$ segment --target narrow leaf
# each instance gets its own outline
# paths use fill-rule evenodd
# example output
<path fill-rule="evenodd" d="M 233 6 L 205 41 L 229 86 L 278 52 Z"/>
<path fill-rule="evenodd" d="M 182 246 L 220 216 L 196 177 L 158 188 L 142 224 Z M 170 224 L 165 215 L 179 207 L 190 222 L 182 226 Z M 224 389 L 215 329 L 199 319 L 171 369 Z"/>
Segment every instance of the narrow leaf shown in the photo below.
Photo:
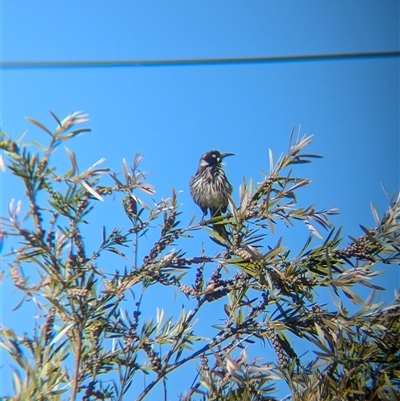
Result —
<path fill-rule="evenodd" d="M 18 142 L 22 141 L 23 138 L 27 132 L 26 128 L 22 133 L 18 135 L 18 136 L 15 140 L 14 142 L 18 143 Z M 33 144 L 33 141 L 32 142 Z"/>
<path fill-rule="evenodd" d="M 104 200 L 100 194 L 99 194 L 84 181 L 81 181 L 81 183 L 89 193 L 91 193 L 94 197 L 103 202 L 104 202 Z"/>
<path fill-rule="evenodd" d="M 73 169 L 74 176 L 78 168 L 76 160 L 75 154 L 66 147 L 65 148 L 66 152 L 69 159 L 72 167 Z"/>
<path fill-rule="evenodd" d="M 50 110 L 49 111 L 49 112 L 56 121 L 58 124 L 61 129 L 62 127 L 62 125 L 60 121 L 54 113 Z"/>
<path fill-rule="evenodd" d="M 323 239 L 322 235 L 307 221 L 305 219 L 305 223 L 307 227 L 311 232 L 312 234 L 321 239 Z"/>
<path fill-rule="evenodd" d="M 43 130 L 47 133 L 52 137 L 53 137 L 53 135 L 50 130 L 43 125 L 43 124 L 36 120 L 30 117 L 25 117 L 28 121 L 32 123 Z"/>
<path fill-rule="evenodd" d="M 127 167 L 127 163 L 125 158 L 123 158 L 122 163 L 122 167 L 123 173 L 125 180 L 125 182 L 128 186 L 130 183 L 130 177 L 128 173 Z"/>
<path fill-rule="evenodd" d="M 75 323 L 71 323 L 67 325 L 63 328 L 63 329 L 59 331 L 57 335 L 53 338 L 49 345 L 52 345 L 58 342 L 61 338 L 63 336 L 75 325 Z"/>
<path fill-rule="evenodd" d="M 269 160 L 270 168 L 270 172 L 272 175 L 274 163 L 273 162 L 273 154 L 271 149 L 269 147 Z"/>
<path fill-rule="evenodd" d="M 376 224 L 379 225 L 380 223 L 380 221 L 378 213 L 373 203 L 371 201 L 370 203 L 370 207 Z"/>

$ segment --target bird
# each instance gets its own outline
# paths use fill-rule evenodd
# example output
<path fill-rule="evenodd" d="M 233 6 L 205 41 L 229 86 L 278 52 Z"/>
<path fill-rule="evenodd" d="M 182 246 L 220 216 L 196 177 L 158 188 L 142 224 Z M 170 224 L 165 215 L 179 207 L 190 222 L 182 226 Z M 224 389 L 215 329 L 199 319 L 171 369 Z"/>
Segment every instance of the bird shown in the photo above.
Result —
<path fill-rule="evenodd" d="M 226 212 L 233 188 L 225 174 L 223 167 L 223 158 L 234 155 L 233 153 L 224 153 L 217 150 L 209 150 L 201 156 L 196 173 L 192 176 L 189 184 L 191 196 L 196 204 L 199 206 L 203 213 L 203 219 L 209 211 L 211 217 L 216 217 Z M 225 239 L 227 236 L 225 227 L 220 225 L 214 225 L 214 227 Z"/>

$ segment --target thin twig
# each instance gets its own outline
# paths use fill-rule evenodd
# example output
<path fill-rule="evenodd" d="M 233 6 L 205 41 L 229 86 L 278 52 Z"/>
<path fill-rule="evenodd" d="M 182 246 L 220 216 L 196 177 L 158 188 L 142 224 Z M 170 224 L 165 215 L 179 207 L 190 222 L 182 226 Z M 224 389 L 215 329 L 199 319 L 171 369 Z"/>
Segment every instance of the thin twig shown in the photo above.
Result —
<path fill-rule="evenodd" d="M 82 342 L 81 329 L 79 328 L 75 330 L 77 330 L 77 335 L 75 343 L 75 355 L 74 368 L 72 382 L 72 386 L 70 398 L 70 401 L 75 401 L 77 392 L 78 390 L 78 385 L 80 369 L 81 354 Z"/>

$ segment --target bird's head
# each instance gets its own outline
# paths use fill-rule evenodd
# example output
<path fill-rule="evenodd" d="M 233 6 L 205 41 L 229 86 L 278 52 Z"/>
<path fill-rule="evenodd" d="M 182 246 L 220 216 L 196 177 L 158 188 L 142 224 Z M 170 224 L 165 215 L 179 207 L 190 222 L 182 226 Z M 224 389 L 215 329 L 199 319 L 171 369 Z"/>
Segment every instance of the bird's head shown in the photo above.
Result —
<path fill-rule="evenodd" d="M 217 150 L 211 150 L 203 154 L 203 155 L 200 160 L 199 167 L 204 168 L 217 165 L 220 165 L 225 157 L 235 155 L 232 153 L 224 153 L 220 152 Z"/>

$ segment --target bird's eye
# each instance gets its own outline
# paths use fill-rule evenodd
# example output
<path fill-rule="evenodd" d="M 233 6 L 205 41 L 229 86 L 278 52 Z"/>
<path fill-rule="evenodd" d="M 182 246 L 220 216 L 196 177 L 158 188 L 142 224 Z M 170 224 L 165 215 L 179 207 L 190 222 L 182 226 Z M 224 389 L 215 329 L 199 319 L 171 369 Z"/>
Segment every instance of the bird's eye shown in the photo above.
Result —
<path fill-rule="evenodd" d="M 214 158 L 216 158 L 217 157 L 215 153 L 211 156 Z"/>

